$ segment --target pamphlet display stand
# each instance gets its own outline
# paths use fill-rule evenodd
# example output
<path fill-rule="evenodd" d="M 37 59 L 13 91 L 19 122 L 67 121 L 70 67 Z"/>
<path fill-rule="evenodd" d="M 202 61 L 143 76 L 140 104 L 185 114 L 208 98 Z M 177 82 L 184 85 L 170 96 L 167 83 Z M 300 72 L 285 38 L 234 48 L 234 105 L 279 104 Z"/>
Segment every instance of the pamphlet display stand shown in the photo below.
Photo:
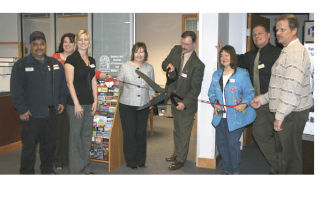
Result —
<path fill-rule="evenodd" d="M 121 122 L 119 112 L 119 98 L 120 92 L 118 87 L 112 87 L 112 82 L 104 81 L 99 81 L 98 88 L 98 105 L 96 114 L 94 115 L 93 128 L 93 133 L 90 154 L 91 161 L 104 163 L 108 164 L 108 170 L 109 172 L 116 168 L 120 166 L 124 163 L 123 148 L 123 138 Z"/>

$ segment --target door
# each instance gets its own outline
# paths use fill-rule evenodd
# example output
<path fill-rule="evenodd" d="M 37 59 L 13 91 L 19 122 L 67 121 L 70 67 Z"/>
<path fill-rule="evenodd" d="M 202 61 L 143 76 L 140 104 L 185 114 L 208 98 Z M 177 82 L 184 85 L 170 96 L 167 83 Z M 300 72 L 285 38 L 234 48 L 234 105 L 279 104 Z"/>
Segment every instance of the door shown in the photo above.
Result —
<path fill-rule="evenodd" d="M 187 31 L 193 31 L 196 33 L 197 39 L 196 43 L 197 43 L 195 51 L 196 51 L 197 55 L 198 53 L 199 38 L 198 23 L 199 15 L 197 14 L 183 14 L 182 17 L 182 32 Z M 195 129 L 195 136 L 197 136 L 197 112 L 195 115 L 195 123 L 194 121 Z M 195 144 L 194 147 L 194 160 L 196 163 L 196 156 L 197 144 Z"/>
<path fill-rule="evenodd" d="M 255 25 L 259 23 L 260 24 L 264 24 L 269 30 L 270 32 L 270 20 L 267 18 L 263 17 L 258 14 L 255 14 L 249 13 L 247 19 L 247 29 L 250 29 L 250 32 Z M 248 126 L 247 126 L 244 132 L 243 137 L 243 145 L 245 146 L 251 144 L 254 140 L 253 141 L 252 130 L 252 124 Z M 252 38 L 251 33 L 248 37 L 247 35 L 247 51 L 249 51 L 256 48 L 252 40 Z"/>

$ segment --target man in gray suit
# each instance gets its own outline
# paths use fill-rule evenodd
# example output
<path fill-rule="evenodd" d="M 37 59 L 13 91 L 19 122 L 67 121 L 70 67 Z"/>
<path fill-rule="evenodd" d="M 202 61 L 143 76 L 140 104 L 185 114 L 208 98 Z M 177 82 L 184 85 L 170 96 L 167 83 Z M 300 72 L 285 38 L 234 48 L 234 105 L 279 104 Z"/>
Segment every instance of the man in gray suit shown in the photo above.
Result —
<path fill-rule="evenodd" d="M 188 154 L 190 137 L 194 121 L 194 116 L 197 110 L 198 95 L 200 94 L 204 70 L 205 66 L 197 56 L 194 50 L 196 46 L 196 34 L 192 31 L 185 31 L 181 36 L 181 45 L 176 45 L 167 57 L 162 64 L 162 69 L 169 72 L 169 79 L 174 82 L 167 84 L 169 89 L 170 89 L 179 96 L 183 98 L 183 100 L 177 99 L 178 106 L 172 105 L 172 111 L 174 118 L 174 153 L 170 156 L 166 158 L 166 161 L 172 162 L 169 167 L 170 170 L 180 169 L 183 166 Z"/>

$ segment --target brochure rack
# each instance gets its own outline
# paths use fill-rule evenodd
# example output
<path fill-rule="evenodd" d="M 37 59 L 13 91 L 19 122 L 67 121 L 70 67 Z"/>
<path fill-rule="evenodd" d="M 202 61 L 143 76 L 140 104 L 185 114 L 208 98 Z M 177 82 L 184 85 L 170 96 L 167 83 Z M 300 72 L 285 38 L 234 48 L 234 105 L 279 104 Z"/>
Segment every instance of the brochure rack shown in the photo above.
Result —
<path fill-rule="evenodd" d="M 90 154 L 91 161 L 104 163 L 108 164 L 108 170 L 109 172 L 116 168 L 120 166 L 124 163 L 123 148 L 123 142 L 122 129 L 120 117 L 119 112 L 119 97 L 120 93 L 119 88 L 112 86 L 114 82 L 110 82 L 106 81 L 99 81 L 98 86 L 98 105 L 96 114 L 94 115 L 93 128 L 93 133 Z"/>

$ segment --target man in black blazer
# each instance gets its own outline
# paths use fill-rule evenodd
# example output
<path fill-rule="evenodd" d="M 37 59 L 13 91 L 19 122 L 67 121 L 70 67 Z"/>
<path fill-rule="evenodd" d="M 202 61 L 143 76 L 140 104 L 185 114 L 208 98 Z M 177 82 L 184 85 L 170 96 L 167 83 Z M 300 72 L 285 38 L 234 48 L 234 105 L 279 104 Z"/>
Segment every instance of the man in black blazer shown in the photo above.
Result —
<path fill-rule="evenodd" d="M 166 161 L 172 162 L 169 167 L 170 170 L 180 169 L 183 166 L 188 154 L 190 137 L 194 121 L 194 116 L 197 110 L 198 96 L 200 94 L 201 88 L 205 65 L 200 60 L 197 56 L 194 50 L 196 46 L 196 34 L 192 31 L 185 31 L 181 36 L 181 45 L 176 45 L 169 54 L 162 64 L 162 69 L 169 72 L 169 79 L 174 82 L 170 83 L 167 82 L 167 88 L 169 88 L 179 96 L 183 98 L 182 100 L 176 98 L 178 105 L 176 106 L 172 104 L 172 111 L 174 118 L 174 151 L 172 155 L 166 158 Z"/>
<path fill-rule="evenodd" d="M 242 55 L 239 55 L 239 66 L 248 69 L 250 76 L 257 94 L 263 94 L 268 92 L 270 78 L 271 76 L 271 69 L 274 63 L 278 58 L 281 52 L 281 49 L 270 44 L 270 33 L 268 29 L 262 24 L 257 24 L 252 30 L 252 35 L 253 41 L 257 49 L 252 50 Z M 273 140 L 274 133 L 271 127 L 271 130 L 267 130 L 266 124 L 269 123 L 268 117 L 269 109 L 269 104 L 265 105 L 256 110 L 257 114 L 257 118 L 253 124 L 253 135 L 261 151 L 265 157 L 267 161 L 271 167 L 271 173 L 278 173 L 279 169 L 278 160 L 278 153 L 277 147 L 270 146 L 270 140 Z M 255 61 L 257 57 L 257 66 L 259 75 L 258 79 L 259 83 L 255 82 L 255 68 Z M 257 55 L 259 51 L 259 58 Z"/>

